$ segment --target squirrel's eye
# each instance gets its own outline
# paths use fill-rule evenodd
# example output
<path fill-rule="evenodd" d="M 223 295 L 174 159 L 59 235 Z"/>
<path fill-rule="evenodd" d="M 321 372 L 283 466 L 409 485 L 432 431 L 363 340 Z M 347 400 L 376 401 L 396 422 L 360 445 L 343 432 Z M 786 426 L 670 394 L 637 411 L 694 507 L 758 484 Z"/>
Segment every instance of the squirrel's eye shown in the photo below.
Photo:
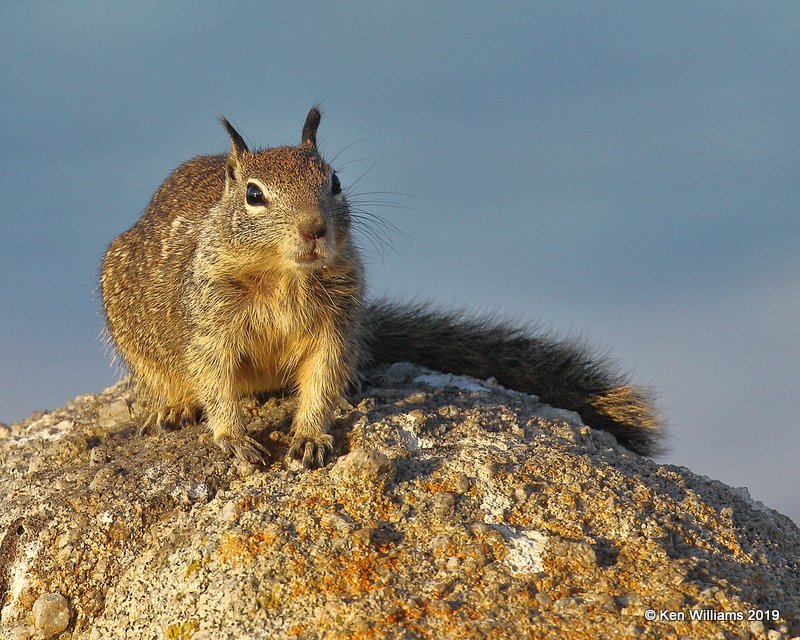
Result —
<path fill-rule="evenodd" d="M 255 206 L 266 206 L 266 201 L 262 191 L 255 183 L 248 183 L 246 194 L 246 201 L 248 205 Z"/>
<path fill-rule="evenodd" d="M 338 175 L 334 172 L 331 177 L 331 186 L 332 184 L 331 191 L 332 195 L 337 195 L 342 192 L 340 179 L 339 179 Z"/>

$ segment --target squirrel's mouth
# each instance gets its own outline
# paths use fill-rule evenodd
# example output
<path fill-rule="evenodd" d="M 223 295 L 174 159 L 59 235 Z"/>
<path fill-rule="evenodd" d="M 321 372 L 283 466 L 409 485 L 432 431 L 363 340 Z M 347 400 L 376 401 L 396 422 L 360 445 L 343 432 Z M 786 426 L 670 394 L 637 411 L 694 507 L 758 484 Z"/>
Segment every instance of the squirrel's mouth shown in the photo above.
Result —
<path fill-rule="evenodd" d="M 305 265 L 309 265 L 321 260 L 321 257 L 315 249 L 310 250 L 300 254 L 295 257 L 295 261 L 301 264 Z"/>
<path fill-rule="evenodd" d="M 294 246 L 289 254 L 290 258 L 298 268 L 304 271 L 311 271 L 322 268 L 330 263 L 336 252 L 335 245 L 326 237 L 307 242 L 299 243 Z"/>
<path fill-rule="evenodd" d="M 293 260 L 297 266 L 304 270 L 314 270 L 325 266 L 327 259 L 317 250 L 312 248 L 306 251 L 298 253 L 293 256 Z"/>

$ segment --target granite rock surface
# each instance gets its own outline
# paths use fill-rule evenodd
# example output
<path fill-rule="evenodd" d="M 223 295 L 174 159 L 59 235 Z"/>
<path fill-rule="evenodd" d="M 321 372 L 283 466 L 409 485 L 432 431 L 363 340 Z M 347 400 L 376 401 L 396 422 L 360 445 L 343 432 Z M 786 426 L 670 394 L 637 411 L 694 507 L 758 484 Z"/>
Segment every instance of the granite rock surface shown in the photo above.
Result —
<path fill-rule="evenodd" d="M 751 499 L 746 491 L 629 453 L 609 435 L 585 427 L 576 414 L 541 404 L 535 397 L 508 391 L 492 383 L 435 373 L 402 363 L 376 370 L 364 392 L 338 413 L 335 429 L 336 446 L 326 467 L 308 472 L 285 462 L 294 399 L 278 397 L 248 402 L 249 432 L 270 449 L 271 463 L 263 469 L 226 459 L 200 424 L 143 436 L 137 431 L 135 399 L 124 382 L 93 396 L 81 396 L 61 408 L 0 429 L 0 638 L 187 640 L 293 638 L 321 639 L 526 638 L 789 638 L 800 635 L 800 531 L 790 519 Z"/>

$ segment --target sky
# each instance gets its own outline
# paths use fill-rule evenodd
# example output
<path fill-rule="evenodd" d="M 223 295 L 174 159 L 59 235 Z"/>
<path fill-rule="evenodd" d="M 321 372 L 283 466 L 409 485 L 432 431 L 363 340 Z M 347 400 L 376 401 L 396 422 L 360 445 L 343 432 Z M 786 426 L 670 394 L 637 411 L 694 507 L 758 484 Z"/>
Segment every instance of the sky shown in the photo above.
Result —
<path fill-rule="evenodd" d="M 800 387 L 800 4 L 789 2 L 635 2 L 422 3 L 366 2 L 226 3 L 223 8 L 185 2 L 5 3 L 0 10 L 0 274 L 0 421 L 10 423 L 38 409 L 54 409 L 76 395 L 97 392 L 120 378 L 100 337 L 103 323 L 96 287 L 101 257 L 110 240 L 135 222 L 154 191 L 172 169 L 195 155 L 224 152 L 230 143 L 217 118 L 224 113 L 253 145 L 296 144 L 309 106 L 323 105 L 319 144 L 347 186 L 389 223 L 375 228 L 384 240 L 375 247 L 361 231 L 371 295 L 432 300 L 445 306 L 497 313 L 595 343 L 658 392 L 669 432 L 669 452 L 658 459 L 751 491 L 752 496 L 800 522 L 796 467 L 800 449 L 794 404 Z"/>

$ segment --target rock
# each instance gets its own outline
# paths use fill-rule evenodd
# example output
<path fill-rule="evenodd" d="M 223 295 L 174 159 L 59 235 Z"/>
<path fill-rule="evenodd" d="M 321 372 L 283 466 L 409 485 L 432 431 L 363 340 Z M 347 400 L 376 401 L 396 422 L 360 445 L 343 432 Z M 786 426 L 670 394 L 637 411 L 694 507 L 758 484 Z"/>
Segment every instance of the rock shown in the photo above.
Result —
<path fill-rule="evenodd" d="M 408 362 L 400 362 L 390 365 L 386 370 L 385 374 L 389 379 L 395 383 L 402 383 L 407 381 L 410 379 L 417 369 L 416 365 Z"/>
<path fill-rule="evenodd" d="M 295 471 L 284 466 L 289 427 L 286 402 L 279 398 L 248 406 L 249 431 L 270 449 L 269 465 L 245 473 L 213 444 L 202 424 L 143 436 L 131 427 L 125 383 L 16 424 L 0 444 L 0 596 L 0 639 L 30 640 L 36 623 L 38 636 L 76 640 L 168 638 L 329 637 L 413 638 L 548 637 L 604 637 L 791 638 L 800 635 L 800 530 L 788 518 L 751 499 L 748 493 L 696 475 L 684 468 L 658 464 L 615 445 L 613 437 L 585 428 L 575 416 L 540 404 L 538 399 L 485 384 L 395 367 L 397 377 L 355 399 L 356 410 L 343 411 L 333 429 L 340 458 L 324 469 Z M 689 611 L 743 612 L 742 619 L 691 620 Z M 684 614 L 651 621 L 648 611 Z M 764 611 L 761 620 L 748 620 L 747 611 Z"/>
<path fill-rule="evenodd" d="M 109 403 L 101 405 L 98 411 L 98 425 L 104 429 L 111 431 L 115 431 L 130 424 L 132 420 L 130 406 L 125 398 L 119 398 Z"/>
<path fill-rule="evenodd" d="M 433 495 L 431 500 L 434 512 L 440 515 L 448 514 L 454 507 L 457 499 L 453 493 L 445 491 L 438 491 Z"/>
<path fill-rule="evenodd" d="M 69 624 L 70 618 L 70 612 L 68 603 L 65 597 L 58 593 L 48 593 L 37 598 L 33 605 L 32 612 L 35 629 L 40 638 L 47 639 L 52 638 L 66 629 Z"/>
<path fill-rule="evenodd" d="M 350 483 L 374 483 L 390 481 L 394 478 L 396 471 L 394 463 L 384 454 L 379 451 L 361 448 L 357 448 L 338 460 L 331 471 L 331 478 L 340 481 Z"/>
<path fill-rule="evenodd" d="M 31 640 L 35 634 L 35 630 L 32 625 L 25 622 L 20 622 L 15 624 L 9 629 L 7 634 L 8 640 Z"/>

